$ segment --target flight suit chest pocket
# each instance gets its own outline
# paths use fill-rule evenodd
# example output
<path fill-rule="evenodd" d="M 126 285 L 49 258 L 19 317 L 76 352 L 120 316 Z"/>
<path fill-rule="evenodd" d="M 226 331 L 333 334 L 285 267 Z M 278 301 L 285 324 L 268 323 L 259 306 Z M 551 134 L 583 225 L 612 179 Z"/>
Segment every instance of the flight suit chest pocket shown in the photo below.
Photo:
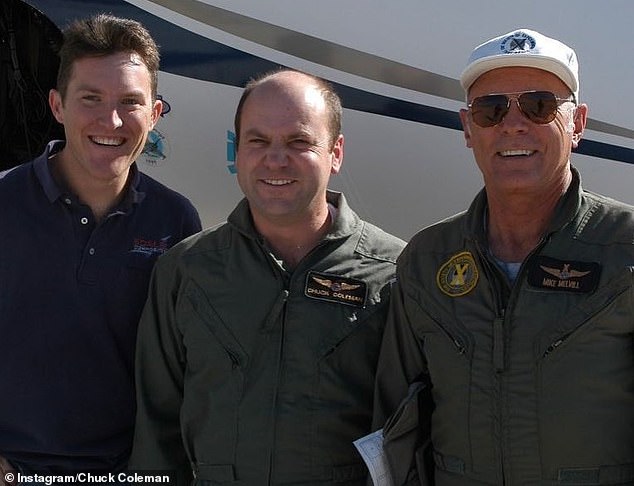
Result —
<path fill-rule="evenodd" d="M 628 269 L 609 281 L 567 313 L 568 319 L 558 322 L 558 327 L 539 341 L 537 368 L 537 409 L 549 411 L 539 417 L 539 431 L 542 448 L 542 467 L 546 476 L 555 477 L 559 473 L 561 482 L 580 484 L 604 484 L 604 482 L 591 482 L 594 473 L 598 479 L 606 470 L 618 471 L 619 464 L 630 464 L 632 460 L 634 420 L 632 413 L 634 402 L 631 391 L 634 384 L 634 367 L 632 303 L 632 272 Z M 579 444 L 583 444 L 586 457 L 592 457 L 586 479 L 580 481 L 580 470 L 568 469 L 562 474 L 561 466 L 572 466 L 579 462 Z M 631 484 L 628 480 L 617 484 Z M 561 481 L 563 477 L 571 480 Z"/>
<path fill-rule="evenodd" d="M 546 328 L 540 335 L 537 342 L 538 359 L 548 358 L 552 359 L 572 348 L 571 352 L 578 346 L 587 346 L 588 357 L 595 354 L 600 361 L 600 357 L 613 354 L 601 354 L 609 350 L 600 350 L 600 343 L 606 343 L 615 339 L 628 343 L 634 328 L 634 321 L 630 318 L 632 310 L 633 280 L 632 270 L 628 269 L 597 290 L 586 298 L 578 302 L 559 303 L 560 312 L 566 313 L 557 320 L 557 325 Z"/>
<path fill-rule="evenodd" d="M 183 340 L 187 350 L 187 358 L 189 371 L 193 373 L 200 372 L 204 370 L 215 380 L 221 380 L 233 374 L 246 368 L 248 361 L 248 356 L 239 342 L 235 337 L 231 330 L 218 314 L 201 288 L 194 282 L 188 282 L 179 305 L 178 313 L 183 332 Z"/>

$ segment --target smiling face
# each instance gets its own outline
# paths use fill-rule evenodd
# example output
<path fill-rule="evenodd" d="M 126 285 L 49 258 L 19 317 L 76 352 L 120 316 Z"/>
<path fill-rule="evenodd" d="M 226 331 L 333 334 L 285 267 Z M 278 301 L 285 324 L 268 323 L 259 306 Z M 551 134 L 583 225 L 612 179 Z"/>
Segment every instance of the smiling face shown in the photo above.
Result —
<path fill-rule="evenodd" d="M 327 216 L 326 190 L 330 175 L 339 172 L 343 157 L 343 135 L 332 141 L 329 130 L 329 120 L 326 104 L 321 93 L 310 79 L 298 73 L 286 73 L 273 77 L 254 89 L 246 100 L 242 110 L 240 135 L 236 160 L 238 182 L 249 202 L 254 221 L 258 227 L 269 224 L 293 225 Z"/>
<path fill-rule="evenodd" d="M 142 151 L 148 134 L 154 126 L 161 112 L 161 101 L 152 100 L 150 73 L 136 53 L 121 52 L 105 56 L 85 57 L 75 61 L 64 99 L 58 91 L 52 90 L 49 97 L 50 106 L 56 119 L 63 124 L 66 136 L 66 145 L 59 155 L 61 172 L 65 178 L 75 189 L 89 187 L 99 184 L 114 185 L 120 192 L 125 186 L 130 166 Z"/>
<path fill-rule="evenodd" d="M 508 194 L 520 193 L 537 194 L 541 192 L 562 191 L 570 179 L 570 165 L 569 160 L 571 149 L 577 146 L 585 127 L 587 106 L 583 105 L 576 106 L 571 102 L 562 103 L 553 122 L 539 126 L 522 114 L 516 102 L 512 100 L 509 112 L 497 126 L 483 128 L 473 122 L 469 110 L 463 109 L 460 114 L 464 129 L 467 147 L 472 149 L 477 163 L 482 173 L 488 191 L 498 191 Z M 549 91 L 562 98 L 570 97 L 570 89 L 556 76 L 543 70 L 523 67 L 513 67 L 495 69 L 484 74 L 471 86 L 468 97 L 470 102 L 476 97 L 496 93 L 512 93 L 536 90 Z"/>

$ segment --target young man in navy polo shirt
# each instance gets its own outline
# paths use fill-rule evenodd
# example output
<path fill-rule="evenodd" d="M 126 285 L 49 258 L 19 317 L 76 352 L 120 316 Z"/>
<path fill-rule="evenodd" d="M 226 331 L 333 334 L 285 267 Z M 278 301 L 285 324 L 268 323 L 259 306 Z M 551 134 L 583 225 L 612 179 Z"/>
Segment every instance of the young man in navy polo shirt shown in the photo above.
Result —
<path fill-rule="evenodd" d="M 54 116 L 64 126 L 66 141 L 53 141 L 39 157 L 4 174 L 0 179 L 0 353 L 4 361 L 0 369 L 0 469 L 17 473 L 64 473 L 120 471 L 126 467 L 131 445 L 134 420 L 134 352 L 137 324 L 146 296 L 150 272 L 157 257 L 174 244 L 201 229 L 198 213 L 187 199 L 139 172 L 135 163 L 163 108 L 156 96 L 159 51 L 146 29 L 134 21 L 103 15 L 75 22 L 66 31 L 56 89 L 50 92 L 49 101 Z M 3 474 L 0 483 L 12 481 Z"/>

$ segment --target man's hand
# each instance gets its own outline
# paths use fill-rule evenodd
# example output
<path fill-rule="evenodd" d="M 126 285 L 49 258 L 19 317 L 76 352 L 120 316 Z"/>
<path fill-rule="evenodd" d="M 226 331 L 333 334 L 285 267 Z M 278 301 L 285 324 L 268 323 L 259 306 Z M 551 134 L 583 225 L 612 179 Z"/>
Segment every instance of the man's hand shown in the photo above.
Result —
<path fill-rule="evenodd" d="M 17 483 L 17 475 L 14 469 L 8 461 L 4 457 L 0 456 L 0 486 L 15 486 Z"/>

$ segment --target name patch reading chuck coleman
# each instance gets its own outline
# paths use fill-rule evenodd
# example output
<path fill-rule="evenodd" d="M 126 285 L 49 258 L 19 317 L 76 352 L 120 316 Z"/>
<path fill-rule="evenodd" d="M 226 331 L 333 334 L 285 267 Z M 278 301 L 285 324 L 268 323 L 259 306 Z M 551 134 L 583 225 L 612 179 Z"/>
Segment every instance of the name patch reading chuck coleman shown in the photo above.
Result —
<path fill-rule="evenodd" d="M 311 298 L 350 305 L 358 307 L 364 307 L 366 302 L 367 292 L 367 284 L 361 280 L 341 276 L 310 271 L 307 275 L 305 289 L 305 295 Z"/>
<path fill-rule="evenodd" d="M 601 264 L 594 262 L 568 261 L 560 260 L 544 256 L 537 256 L 530 261 L 528 271 L 528 282 L 531 286 L 546 290 L 574 292 L 579 293 L 589 293 L 595 290 L 598 284 L 601 270 Z"/>

